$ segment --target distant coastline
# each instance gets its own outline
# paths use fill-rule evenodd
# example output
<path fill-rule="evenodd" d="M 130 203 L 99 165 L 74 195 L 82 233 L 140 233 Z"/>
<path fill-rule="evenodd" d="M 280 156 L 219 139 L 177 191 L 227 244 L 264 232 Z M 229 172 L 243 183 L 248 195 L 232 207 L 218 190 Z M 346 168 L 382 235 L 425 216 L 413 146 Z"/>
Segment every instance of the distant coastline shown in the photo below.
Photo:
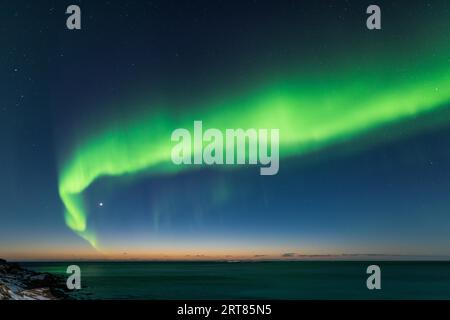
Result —
<path fill-rule="evenodd" d="M 134 258 L 130 257 L 126 258 L 57 258 L 53 259 L 49 258 L 30 258 L 10 259 L 10 262 L 20 263 L 35 262 L 162 262 L 166 263 L 175 262 L 263 262 L 290 262 L 313 261 L 327 262 L 340 261 L 344 262 L 387 261 L 411 261 L 416 262 L 425 261 L 443 261 L 445 262 L 450 261 L 450 256 L 444 255 L 411 255 L 407 254 L 403 255 L 399 254 L 354 254 L 350 253 L 338 254 L 306 254 L 284 253 L 277 258 L 264 255 L 255 255 L 249 258 L 245 257 L 231 256 L 224 258 L 211 257 L 206 255 L 188 256 L 185 258 L 173 258 L 169 257 L 165 258 Z"/>

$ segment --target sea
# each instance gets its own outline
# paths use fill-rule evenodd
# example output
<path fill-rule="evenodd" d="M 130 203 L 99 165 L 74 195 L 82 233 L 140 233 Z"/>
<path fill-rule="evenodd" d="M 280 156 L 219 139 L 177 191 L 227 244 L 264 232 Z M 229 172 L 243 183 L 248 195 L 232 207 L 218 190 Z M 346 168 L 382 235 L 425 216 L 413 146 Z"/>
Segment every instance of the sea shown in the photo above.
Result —
<path fill-rule="evenodd" d="M 116 262 L 21 262 L 23 267 L 40 272 L 45 272 L 67 276 L 66 271 L 68 266 L 72 264 L 78 265 L 81 270 L 81 289 L 73 291 L 72 297 L 78 299 L 136 299 L 141 300 L 184 299 L 286 299 L 290 300 L 305 299 L 416 299 L 450 299 L 450 262 L 387 261 L 383 262 L 363 261 L 280 261 L 234 262 Z M 366 272 L 368 265 L 379 265 L 381 272 L 381 290 L 368 290 L 366 283 L 369 276 Z"/>

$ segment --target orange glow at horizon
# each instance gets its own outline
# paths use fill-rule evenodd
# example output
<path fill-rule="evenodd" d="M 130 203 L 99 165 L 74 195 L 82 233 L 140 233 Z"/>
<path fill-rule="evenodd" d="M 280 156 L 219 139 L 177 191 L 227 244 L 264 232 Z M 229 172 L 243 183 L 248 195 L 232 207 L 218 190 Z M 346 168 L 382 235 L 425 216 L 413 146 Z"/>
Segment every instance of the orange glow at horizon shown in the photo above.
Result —
<path fill-rule="evenodd" d="M 27 249 L 19 248 L 0 249 L 0 258 L 12 261 L 22 261 L 82 260 L 190 260 L 194 261 L 199 260 L 249 260 L 282 259 L 300 257 L 311 254 L 329 254 L 329 251 L 326 253 L 321 250 L 317 250 L 269 248 L 200 248 L 193 249 L 179 248 L 154 248 L 150 249 L 144 248 L 126 250 L 117 248 L 100 252 L 87 248 L 67 248 L 56 246 L 45 246 L 47 247 L 31 248 Z"/>

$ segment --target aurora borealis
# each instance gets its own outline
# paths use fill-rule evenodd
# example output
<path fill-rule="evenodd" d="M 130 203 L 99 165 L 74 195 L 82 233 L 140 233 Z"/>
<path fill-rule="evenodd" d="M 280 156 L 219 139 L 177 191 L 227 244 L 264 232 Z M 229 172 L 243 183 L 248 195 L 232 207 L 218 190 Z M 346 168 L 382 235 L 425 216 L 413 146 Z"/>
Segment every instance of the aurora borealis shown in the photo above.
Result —
<path fill-rule="evenodd" d="M 449 255 L 441 247 L 448 239 L 444 226 L 450 225 L 443 213 L 450 205 L 445 196 L 446 176 L 450 119 L 450 21 L 449 4 L 439 0 L 432 6 L 417 3 L 406 9 L 402 1 L 382 2 L 383 30 L 366 31 L 364 3 L 323 1 L 315 4 L 290 1 L 278 6 L 271 2 L 216 5 L 201 1 L 194 5 L 132 2 L 126 5 L 100 2 L 86 5 L 84 27 L 79 33 L 61 30 L 45 33 L 49 49 L 42 49 L 42 57 L 52 56 L 44 82 L 39 85 L 46 108 L 41 115 L 48 132 L 41 140 L 50 141 L 42 152 L 53 156 L 55 160 L 45 165 L 44 172 L 56 180 L 48 190 L 53 202 L 52 222 L 63 218 L 67 231 L 74 232 L 99 251 L 142 251 L 141 247 L 174 248 L 185 254 L 183 243 L 221 243 L 215 250 L 250 247 L 256 242 L 272 250 L 300 250 L 325 252 L 329 250 L 400 253 L 408 243 L 408 253 L 434 252 Z M 248 166 L 177 166 L 171 163 L 171 133 L 178 128 L 190 128 L 198 119 L 208 128 L 264 128 L 280 130 L 280 171 L 276 177 L 259 177 L 256 169 Z M 425 221 L 429 233 L 441 239 L 428 238 L 424 243 L 414 242 L 414 230 L 421 230 Z M 387 244 L 373 233 L 375 229 L 392 241 Z M 430 172 L 429 163 L 442 165 L 436 171 Z M 64 236 L 89 251 L 69 235 Z M 35 124 L 31 112 L 26 119 Z M 36 209 L 25 208 L 25 216 Z M 33 69 L 33 73 L 40 75 L 42 70 Z M 439 160 L 427 160 L 434 154 Z M 118 23 L 108 26 L 109 19 Z"/>
<path fill-rule="evenodd" d="M 66 221 L 68 226 L 96 246 L 95 236 L 87 230 L 87 213 L 83 206 L 82 192 L 95 180 L 104 176 L 119 176 L 129 174 L 138 174 L 149 170 L 160 173 L 167 173 L 177 169 L 188 170 L 192 167 L 175 167 L 170 162 L 171 145 L 168 139 L 174 129 L 188 126 L 193 119 L 201 119 L 214 128 L 279 128 L 281 132 L 280 147 L 282 156 L 299 156 L 312 150 L 316 150 L 338 141 L 354 139 L 365 131 L 420 115 L 446 106 L 450 100 L 450 66 L 443 56 L 440 61 L 435 56 L 432 61 L 418 60 L 409 65 L 405 65 L 405 74 L 397 75 L 394 66 L 402 62 L 392 59 L 390 64 L 382 66 L 385 78 L 377 81 L 376 73 L 380 71 L 379 66 L 375 65 L 368 69 L 363 78 L 352 76 L 352 70 L 345 70 L 342 74 L 330 76 L 316 82 L 311 80 L 313 76 L 287 81 L 281 84 L 272 85 L 258 91 L 262 92 L 218 104 L 202 106 L 198 112 L 193 106 L 184 114 L 171 115 L 164 111 L 135 119 L 119 127 L 111 126 L 92 134 L 73 154 L 61 172 L 59 192 L 66 207 Z M 447 44 L 442 51 L 450 52 Z M 415 78 L 420 79 L 416 84 L 410 80 Z M 356 93 L 359 98 L 355 101 Z"/>

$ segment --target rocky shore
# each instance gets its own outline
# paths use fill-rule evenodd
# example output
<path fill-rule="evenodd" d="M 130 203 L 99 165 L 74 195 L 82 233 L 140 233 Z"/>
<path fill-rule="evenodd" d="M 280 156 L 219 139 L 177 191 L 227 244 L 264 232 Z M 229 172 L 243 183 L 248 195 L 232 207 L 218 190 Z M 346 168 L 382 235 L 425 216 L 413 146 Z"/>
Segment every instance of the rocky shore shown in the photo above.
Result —
<path fill-rule="evenodd" d="M 0 258 L 0 300 L 55 300 L 66 299 L 68 298 L 66 286 L 64 278 L 47 273 L 40 273 L 25 269 L 16 263 L 10 263 Z"/>

